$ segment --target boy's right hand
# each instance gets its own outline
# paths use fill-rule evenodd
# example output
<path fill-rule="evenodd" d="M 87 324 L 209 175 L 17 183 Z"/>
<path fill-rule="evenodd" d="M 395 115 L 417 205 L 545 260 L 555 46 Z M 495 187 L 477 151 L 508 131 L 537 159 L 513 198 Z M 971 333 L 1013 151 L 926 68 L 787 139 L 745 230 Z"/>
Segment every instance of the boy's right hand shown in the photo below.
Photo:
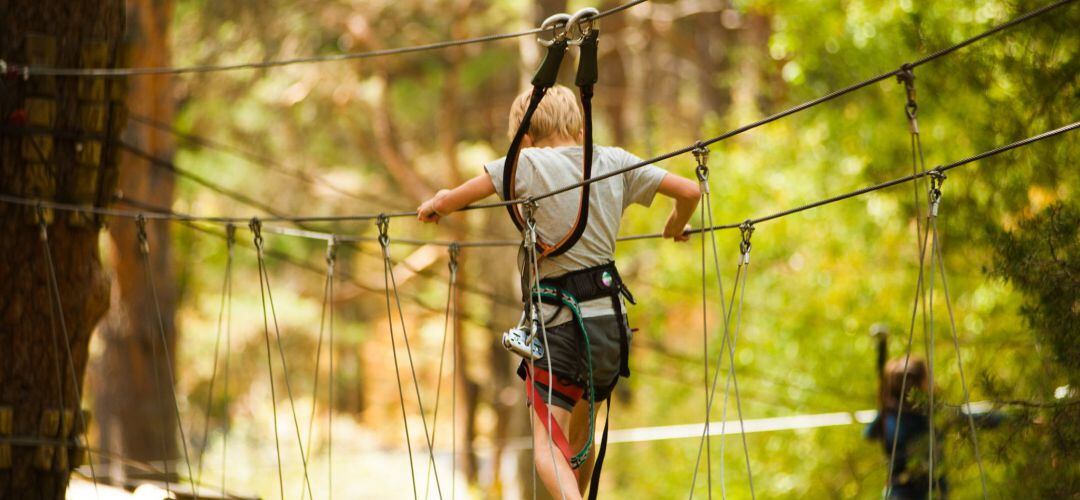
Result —
<path fill-rule="evenodd" d="M 417 209 L 417 217 L 420 221 L 429 223 L 433 222 L 437 223 L 442 216 L 435 208 L 435 204 L 449 193 L 449 191 L 444 189 L 439 191 L 435 196 L 421 204 Z"/>

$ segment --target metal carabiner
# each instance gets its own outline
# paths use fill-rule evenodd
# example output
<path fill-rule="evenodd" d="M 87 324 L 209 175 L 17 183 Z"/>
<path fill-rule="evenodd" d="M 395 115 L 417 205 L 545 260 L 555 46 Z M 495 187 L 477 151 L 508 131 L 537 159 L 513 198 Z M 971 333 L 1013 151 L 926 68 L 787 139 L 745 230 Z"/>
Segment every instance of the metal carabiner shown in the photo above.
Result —
<path fill-rule="evenodd" d="M 552 38 L 548 40 L 539 35 L 537 37 L 537 42 L 544 47 L 549 47 L 558 42 L 566 40 L 568 32 L 569 21 L 571 20 L 571 15 L 564 13 L 560 13 L 551 16 L 544 20 L 540 26 L 541 32 L 551 30 L 552 34 Z"/>
<path fill-rule="evenodd" d="M 588 7 L 580 10 L 573 14 L 567 22 L 565 33 L 568 36 L 568 45 L 581 45 L 588 34 L 592 32 L 595 28 L 596 19 L 600 12 L 596 8 Z M 573 36 L 576 27 L 579 36 Z M 587 27 L 583 28 L 581 23 L 587 23 Z"/>

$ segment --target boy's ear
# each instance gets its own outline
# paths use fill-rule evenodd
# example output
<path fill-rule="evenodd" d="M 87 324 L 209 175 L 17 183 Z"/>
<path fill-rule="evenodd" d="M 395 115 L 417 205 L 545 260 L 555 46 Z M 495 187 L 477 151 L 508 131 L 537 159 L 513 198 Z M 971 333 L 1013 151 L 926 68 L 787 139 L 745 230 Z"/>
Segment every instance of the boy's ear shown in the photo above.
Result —
<path fill-rule="evenodd" d="M 583 129 L 579 129 L 576 140 L 578 141 L 576 142 L 583 143 L 584 141 L 584 133 Z"/>
<path fill-rule="evenodd" d="M 521 144 L 521 148 L 525 148 L 532 147 L 533 145 L 533 141 L 531 136 L 527 133 L 523 135 L 523 138 Z"/>

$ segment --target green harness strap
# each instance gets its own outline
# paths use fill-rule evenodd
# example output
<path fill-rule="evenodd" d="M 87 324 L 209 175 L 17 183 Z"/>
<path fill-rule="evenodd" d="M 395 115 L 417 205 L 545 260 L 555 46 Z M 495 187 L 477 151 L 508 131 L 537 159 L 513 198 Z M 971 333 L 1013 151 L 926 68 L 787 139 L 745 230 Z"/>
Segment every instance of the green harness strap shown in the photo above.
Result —
<path fill-rule="evenodd" d="M 547 299 L 551 301 L 556 301 L 570 310 L 580 329 L 585 343 L 587 372 L 589 415 L 589 438 L 581 450 L 570 459 L 570 465 L 575 469 L 579 467 L 586 461 L 591 448 L 595 429 L 595 397 L 591 348 L 588 334 L 583 321 L 577 301 L 571 294 L 548 285 L 539 285 L 538 289 L 534 289 L 534 293 L 543 301 Z"/>

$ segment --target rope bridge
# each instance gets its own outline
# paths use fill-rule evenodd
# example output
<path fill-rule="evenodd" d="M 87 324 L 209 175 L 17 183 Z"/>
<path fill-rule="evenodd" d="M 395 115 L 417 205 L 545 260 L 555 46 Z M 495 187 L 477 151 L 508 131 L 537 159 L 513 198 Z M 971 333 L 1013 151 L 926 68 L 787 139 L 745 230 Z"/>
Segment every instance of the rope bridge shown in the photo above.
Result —
<path fill-rule="evenodd" d="M 943 296 L 963 394 L 962 405 L 972 405 L 960 350 L 937 224 L 948 171 L 1078 129 L 1078 121 L 932 168 L 926 167 L 918 124 L 914 69 L 1073 2 L 1061 0 L 1030 12 L 912 62 L 715 136 L 614 171 L 527 198 L 471 205 L 464 210 L 478 210 L 530 204 L 664 160 L 692 152 L 702 193 L 700 226 L 687 232 L 700 236 L 705 419 L 702 425 L 672 427 L 661 435 L 701 435 L 689 492 L 692 499 L 703 454 L 706 461 L 708 492 L 712 496 L 711 446 L 705 446 L 709 435 L 740 434 L 749 492 L 755 497 L 754 478 L 745 433 L 783 428 L 779 420 L 760 424 L 743 418 L 735 358 L 751 261 L 752 237 L 759 224 L 904 184 L 912 183 L 916 210 L 916 237 L 919 265 L 905 351 L 905 367 L 911 355 L 917 319 L 921 310 L 928 340 L 933 338 L 935 292 Z M 372 212 L 345 215 L 279 214 L 272 207 L 189 172 L 119 140 L 110 142 L 160 167 L 268 214 L 254 217 L 189 215 L 127 199 L 117 200 L 136 209 L 79 205 L 0 194 L 0 202 L 32 208 L 37 211 L 43 258 L 47 265 L 51 314 L 59 316 L 52 324 L 51 341 L 56 377 L 64 378 L 58 335 L 68 340 L 44 211 L 48 209 L 129 219 L 136 225 L 142 266 L 155 305 L 157 338 L 152 340 L 155 379 L 164 370 L 173 388 L 174 360 L 167 343 L 150 257 L 151 247 L 145 229 L 148 220 L 179 222 L 224 238 L 227 248 L 208 397 L 212 398 L 217 384 L 219 359 L 223 362 L 220 381 L 227 393 L 230 371 L 234 249 L 238 241 L 236 232 L 246 223 L 257 258 L 267 372 L 269 373 L 279 492 L 283 499 L 285 494 L 273 358 L 276 349 L 293 428 L 304 474 L 300 497 L 314 497 L 309 466 L 316 402 L 313 398 L 304 434 L 281 338 L 266 259 L 274 254 L 264 246 L 265 234 L 325 241 L 327 249 L 324 268 L 296 263 L 325 274 L 312 391 L 317 395 L 324 339 L 331 354 L 335 346 L 333 308 L 335 281 L 349 277 L 336 267 L 338 251 L 343 244 L 361 250 L 365 244 L 377 243 L 383 266 L 383 288 L 363 287 L 384 297 L 414 498 L 420 498 L 420 482 L 428 486 L 433 479 L 438 498 L 456 494 L 456 451 L 452 455 L 449 490 L 445 493 L 435 455 L 436 431 L 434 424 L 439 414 L 447 338 L 456 337 L 457 294 L 464 289 L 457 279 L 459 255 L 468 248 L 491 247 L 520 248 L 521 240 L 434 240 L 391 236 L 390 220 L 418 215 L 413 211 Z M 905 108 L 911 138 L 912 174 L 745 220 L 717 224 L 713 220 L 708 161 L 708 146 L 894 77 L 906 87 Z M 445 307 L 423 306 L 430 311 L 445 315 L 433 415 L 428 423 L 403 310 L 403 295 L 399 291 L 390 249 L 393 244 L 446 246 L 449 264 Z M 4 64 L 1 72 L 25 77 L 50 76 L 134 77 L 139 75 L 195 73 L 251 69 L 397 55 L 539 34 L 549 30 L 542 29 L 368 52 L 216 66 L 97 69 L 22 67 Z M 183 477 L 192 498 L 211 487 L 227 498 L 224 450 L 220 484 L 207 485 L 202 474 L 206 441 L 196 450 L 189 450 L 179 405 L 174 394 L 173 407 L 182 445 L 184 474 L 177 473 L 166 460 L 162 473 Z M 428 477 L 418 481 L 401 365 L 407 363 L 422 425 Z M 740 231 L 739 256 L 732 288 L 725 294 L 716 232 L 736 229 Z M 723 333 L 717 360 L 710 364 L 708 346 L 710 287 L 717 294 Z M 316 230 L 307 223 L 374 221 L 378 236 Z M 136 116 L 135 122 L 169 132 L 200 147 L 223 147 L 214 141 L 182 132 L 148 118 Z M 968 412 L 968 433 L 979 472 L 983 499 L 988 497 L 987 486 L 973 416 Z M 835 425 L 865 420 L 866 414 L 816 415 L 818 425 Z M 711 423 L 724 356 L 727 360 L 720 421 Z M 934 412 L 933 341 L 928 341 L 930 421 Z M 335 403 L 334 358 L 327 355 L 329 408 Z M 931 425 L 928 491 L 934 492 L 935 449 Z M 56 134 L 52 131 L 24 127 L 2 130 L 11 135 Z M 66 356 L 77 399 L 81 400 L 69 341 Z M 618 13 L 646 1 L 636 0 L 598 14 L 597 18 Z M 276 166 L 309 183 L 329 184 L 323 179 Z M 660 234 L 621 235 L 620 242 L 658 239 Z M 631 441 L 635 430 L 613 431 L 613 442 Z M 734 395 L 735 431 L 728 431 L 729 396 Z M 720 461 L 720 496 L 726 497 L 726 470 Z M 326 456 L 333 462 L 333 431 L 327 437 Z M 209 428 L 212 408 L 208 403 L 203 420 L 204 434 Z M 706 279 L 709 260 L 716 276 L 715 288 Z M 163 350 L 165 367 L 156 366 L 158 342 Z M 450 372 L 458 371 L 456 354 L 451 348 Z M 888 466 L 890 475 L 896 455 L 896 435 Z M 924 214 L 919 183 L 927 182 Z M 456 385 L 451 387 L 451 411 L 456 411 Z M 98 474 L 90 460 L 90 474 L 96 487 Z M 327 411 L 327 429 L 333 428 L 332 411 Z M 333 483 L 332 469 L 325 479 L 329 490 Z M 398 359 L 399 337 L 406 359 Z M 204 225 L 219 226 L 224 233 L 208 230 Z M 451 436 L 451 448 L 456 450 L 456 429 Z M 154 464 L 138 464 L 151 470 L 160 471 Z M 490 292 L 472 289 L 476 293 L 494 298 Z M 264 159 L 255 158 L 254 163 L 272 164 Z M 906 368 L 900 393 L 908 381 Z M 50 161 L 38 150 L 43 164 Z M 19 446 L 19 438 L 6 440 Z M 727 440 L 721 440 L 721 457 Z"/>

